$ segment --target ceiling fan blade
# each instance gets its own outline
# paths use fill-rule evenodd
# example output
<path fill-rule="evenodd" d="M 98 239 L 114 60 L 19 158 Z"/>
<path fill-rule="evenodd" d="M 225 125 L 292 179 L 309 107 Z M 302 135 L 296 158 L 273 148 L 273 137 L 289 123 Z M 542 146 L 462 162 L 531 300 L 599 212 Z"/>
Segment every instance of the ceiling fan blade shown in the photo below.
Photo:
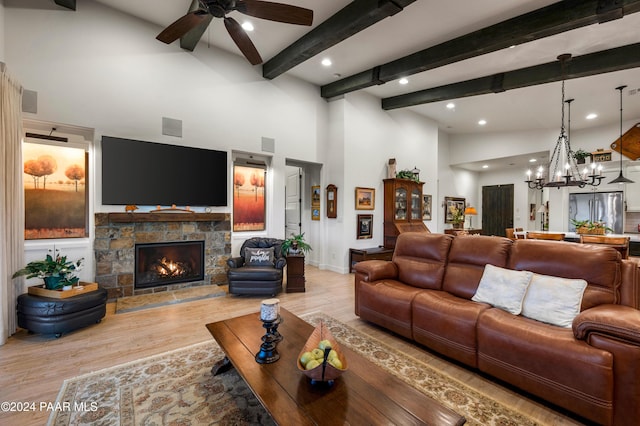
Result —
<path fill-rule="evenodd" d="M 292 24 L 311 26 L 313 18 L 313 10 L 295 6 L 279 3 L 257 0 L 237 0 L 235 10 L 247 15 L 268 20 Z"/>
<path fill-rule="evenodd" d="M 207 13 L 199 10 L 197 11 L 191 12 L 175 21 L 161 32 L 156 38 L 164 43 L 169 44 L 183 36 L 192 29 L 199 25 L 207 15 Z"/>
<path fill-rule="evenodd" d="M 224 17 L 224 23 L 226 28 L 231 37 L 243 54 L 252 65 L 256 65 L 262 63 L 262 59 L 254 45 L 248 36 L 237 21 L 229 17 Z"/>

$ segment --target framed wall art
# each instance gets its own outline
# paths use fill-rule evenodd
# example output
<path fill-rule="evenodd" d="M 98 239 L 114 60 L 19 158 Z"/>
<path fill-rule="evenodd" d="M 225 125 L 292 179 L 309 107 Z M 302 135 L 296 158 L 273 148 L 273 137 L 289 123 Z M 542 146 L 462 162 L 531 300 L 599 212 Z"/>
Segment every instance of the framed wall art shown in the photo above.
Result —
<path fill-rule="evenodd" d="M 356 187 L 355 192 L 355 210 L 374 210 L 375 206 L 375 188 L 366 188 Z"/>
<path fill-rule="evenodd" d="M 463 215 L 466 207 L 466 202 L 465 198 L 449 197 L 445 197 L 444 210 L 445 223 L 449 224 L 454 223 L 458 223 L 454 219 L 455 213 L 458 212 Z"/>
<path fill-rule="evenodd" d="M 261 167 L 255 167 L 234 165 L 233 190 L 233 231 L 260 231 L 265 229 L 266 217 L 265 190 L 266 170 Z"/>
<path fill-rule="evenodd" d="M 25 239 L 76 238 L 88 237 L 88 192 L 86 183 L 88 176 L 88 154 L 84 148 L 31 142 L 28 137 L 23 144 L 25 207 Z"/>
<path fill-rule="evenodd" d="M 314 207 L 319 207 L 320 205 L 321 190 L 319 185 L 317 186 L 312 186 L 311 189 L 311 197 L 312 195 L 311 206 Z"/>
<path fill-rule="evenodd" d="M 432 196 L 430 195 L 423 195 L 423 211 L 422 220 L 432 220 Z"/>
<path fill-rule="evenodd" d="M 368 239 L 372 238 L 373 222 L 373 214 L 357 214 L 357 239 Z"/>

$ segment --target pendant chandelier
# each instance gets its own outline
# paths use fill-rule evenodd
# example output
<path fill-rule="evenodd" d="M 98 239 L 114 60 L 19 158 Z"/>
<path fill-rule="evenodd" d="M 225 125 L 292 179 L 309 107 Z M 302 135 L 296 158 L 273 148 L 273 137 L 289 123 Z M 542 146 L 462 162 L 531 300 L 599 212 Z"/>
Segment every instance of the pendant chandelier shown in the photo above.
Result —
<path fill-rule="evenodd" d="M 622 146 L 623 141 L 622 136 L 623 138 L 622 122 L 623 118 L 622 115 L 623 111 L 622 104 L 622 90 L 628 86 L 624 85 L 616 88 L 620 93 L 620 137 L 619 141 L 620 155 L 620 169 L 619 176 L 615 179 L 608 183 L 612 184 L 615 183 L 621 184 L 628 183 L 633 183 L 635 182 L 623 176 L 623 169 L 622 164 L 623 158 L 623 144 Z"/>
<path fill-rule="evenodd" d="M 525 181 L 530 189 L 542 189 L 548 187 L 553 187 L 557 188 L 579 186 L 581 189 L 587 185 L 598 186 L 603 178 L 602 173 L 602 167 L 592 162 L 590 171 L 585 167 L 580 173 L 570 145 L 570 104 L 574 99 L 565 100 L 565 78 L 566 64 L 571 58 L 571 54 L 563 54 L 556 58 L 560 61 L 562 78 L 561 126 L 560 133 L 546 170 L 546 177 L 544 168 L 541 166 L 536 173 L 535 179 L 533 179 L 531 170 L 527 170 L 527 179 Z M 568 128 L 569 132 L 565 131 L 565 102 L 568 106 L 569 124 Z"/>

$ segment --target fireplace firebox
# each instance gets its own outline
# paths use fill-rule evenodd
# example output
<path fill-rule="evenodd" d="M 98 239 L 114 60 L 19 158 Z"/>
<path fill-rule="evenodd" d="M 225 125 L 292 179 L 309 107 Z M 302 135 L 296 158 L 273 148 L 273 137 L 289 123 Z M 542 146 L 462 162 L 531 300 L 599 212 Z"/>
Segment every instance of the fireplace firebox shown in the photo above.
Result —
<path fill-rule="evenodd" d="M 139 244 L 135 244 L 135 276 L 134 280 L 135 288 L 146 288 L 171 284 L 204 280 L 204 241 L 181 241 L 179 242 L 170 242 Z"/>

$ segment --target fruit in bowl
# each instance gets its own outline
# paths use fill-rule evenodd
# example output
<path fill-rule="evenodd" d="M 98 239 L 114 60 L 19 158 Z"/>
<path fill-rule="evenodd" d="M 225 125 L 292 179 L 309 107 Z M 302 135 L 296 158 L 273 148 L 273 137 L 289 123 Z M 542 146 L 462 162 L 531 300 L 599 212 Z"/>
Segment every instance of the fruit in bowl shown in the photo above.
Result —
<path fill-rule="evenodd" d="M 305 344 L 298 357 L 297 365 L 299 370 L 308 377 L 312 379 L 312 384 L 316 382 L 327 382 L 331 383 L 343 373 L 347 368 L 347 363 L 346 359 L 342 353 L 338 344 L 324 323 L 320 322 Z"/>

